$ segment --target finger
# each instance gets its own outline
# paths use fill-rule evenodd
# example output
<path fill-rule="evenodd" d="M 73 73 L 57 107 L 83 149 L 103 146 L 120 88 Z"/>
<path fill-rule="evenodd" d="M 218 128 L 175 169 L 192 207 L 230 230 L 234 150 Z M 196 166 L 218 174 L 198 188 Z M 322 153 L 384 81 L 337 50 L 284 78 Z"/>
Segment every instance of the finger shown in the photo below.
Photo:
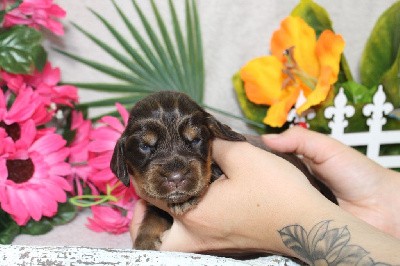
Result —
<path fill-rule="evenodd" d="M 252 153 L 255 147 L 252 146 L 247 143 L 243 142 L 232 142 L 219 139 L 213 140 L 213 150 L 212 155 L 214 160 L 221 169 L 229 179 L 231 179 L 238 175 L 238 170 L 243 169 L 246 165 L 245 161 Z"/>
<path fill-rule="evenodd" d="M 147 207 L 147 205 L 145 201 L 141 199 L 139 199 L 136 203 L 134 209 L 133 216 L 130 225 L 130 233 L 132 241 L 134 242 L 137 236 L 138 232 L 138 230 L 143 220 Z"/>
<path fill-rule="evenodd" d="M 324 162 L 337 154 L 341 153 L 349 147 L 332 138 L 320 133 L 302 128 L 302 127 L 295 126 L 280 134 L 263 135 L 262 138 L 266 145 L 272 149 L 281 152 L 289 152 L 298 154 L 303 156 L 314 163 L 319 164 Z"/>
<path fill-rule="evenodd" d="M 246 142 L 234 142 L 217 139 L 213 141 L 213 159 L 222 170 L 227 177 L 227 178 L 231 180 L 247 176 L 256 176 L 268 169 L 279 167 L 289 168 L 293 166 L 286 161 L 269 152 L 256 147 Z"/>

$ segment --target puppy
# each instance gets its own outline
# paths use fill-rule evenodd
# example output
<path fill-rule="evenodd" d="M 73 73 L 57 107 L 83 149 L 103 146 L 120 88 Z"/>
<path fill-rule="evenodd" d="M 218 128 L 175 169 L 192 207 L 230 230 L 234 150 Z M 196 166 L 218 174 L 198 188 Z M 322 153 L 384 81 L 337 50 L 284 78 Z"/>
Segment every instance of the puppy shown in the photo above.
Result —
<path fill-rule="evenodd" d="M 218 138 L 230 141 L 246 141 L 246 137 L 233 131 L 230 127 L 219 122 L 185 94 L 177 92 L 164 91 L 153 94 L 136 103 L 130 113 L 127 127 L 116 144 L 110 166 L 114 174 L 128 187 L 131 180 L 136 190 L 139 195 L 160 200 L 166 202 L 172 213 L 179 215 L 184 213 L 194 207 L 206 190 L 210 183 L 218 178 L 222 173 L 219 167 L 212 161 L 211 152 L 212 139 Z M 161 243 L 160 236 L 171 227 L 173 220 L 169 214 L 148 203 L 147 212 L 141 225 L 134 245 L 135 249 L 144 249 L 157 250 Z M 279 154 L 275 153 L 297 166 L 312 182 L 316 187 L 320 186 L 299 158 L 292 154 Z M 259 137 L 249 136 L 247 140 L 254 145 L 268 150 Z M 328 194 L 333 199 L 334 195 Z"/>

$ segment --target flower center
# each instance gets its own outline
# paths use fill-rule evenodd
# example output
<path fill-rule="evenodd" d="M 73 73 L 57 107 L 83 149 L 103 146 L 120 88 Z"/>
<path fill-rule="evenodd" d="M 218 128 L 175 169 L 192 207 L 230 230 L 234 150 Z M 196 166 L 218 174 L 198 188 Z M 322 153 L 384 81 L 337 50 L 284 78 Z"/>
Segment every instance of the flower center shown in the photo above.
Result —
<path fill-rule="evenodd" d="M 6 161 L 6 165 L 8 173 L 8 175 L 7 179 L 11 180 L 18 184 L 23 183 L 27 181 L 33 176 L 34 170 L 34 165 L 31 159 L 26 159 L 28 160 L 8 160 Z"/>
<path fill-rule="evenodd" d="M 20 137 L 21 131 L 20 127 L 18 123 L 14 123 L 10 125 L 5 124 L 2 120 L 0 123 L 0 127 L 4 128 L 6 132 L 13 140 L 14 141 L 18 140 Z"/>
<path fill-rule="evenodd" d="M 305 85 L 311 89 L 315 89 L 317 83 L 317 79 L 316 78 L 311 76 L 306 72 L 299 67 L 294 57 L 294 51 L 295 47 L 293 46 L 283 51 L 283 54 L 286 59 L 286 62 L 284 63 L 284 67 L 283 71 L 287 76 L 283 83 L 283 87 L 285 87 L 290 83 L 296 83 L 296 77 L 298 77 Z"/>

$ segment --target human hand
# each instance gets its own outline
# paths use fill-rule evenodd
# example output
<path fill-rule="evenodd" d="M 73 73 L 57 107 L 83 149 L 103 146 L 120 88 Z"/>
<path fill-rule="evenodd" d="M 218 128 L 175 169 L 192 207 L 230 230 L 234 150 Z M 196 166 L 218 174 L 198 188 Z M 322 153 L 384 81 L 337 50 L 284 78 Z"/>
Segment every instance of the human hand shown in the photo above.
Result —
<path fill-rule="evenodd" d="M 298 127 L 293 127 L 283 133 L 278 135 L 264 135 L 263 139 L 266 145 L 272 149 L 281 152 L 292 152 L 302 156 L 304 161 L 318 178 L 329 187 L 337 198 L 340 207 L 361 219 L 385 232 L 394 236 L 400 239 L 400 197 L 397 196 L 400 189 L 400 173 L 384 168 L 357 151 L 325 135 Z"/>
<path fill-rule="evenodd" d="M 326 199 L 315 189 L 309 183 L 306 178 L 296 167 L 277 156 L 243 142 L 229 142 L 221 140 L 215 140 L 213 144 L 213 158 L 226 175 L 212 183 L 196 207 L 183 215 L 174 217 L 174 222 L 171 228 L 162 238 L 161 250 L 200 252 L 214 251 L 219 253 L 226 252 L 269 252 L 290 255 L 296 255 L 287 249 L 284 245 L 278 231 L 286 225 L 298 223 L 300 217 L 304 217 L 304 213 L 334 213 L 337 207 Z M 145 205 L 141 200 L 136 207 L 132 227 L 132 239 L 136 238 L 138 226 L 143 218 Z M 305 223 L 315 224 L 318 215 L 310 215 Z M 158 202 L 151 202 L 167 211 L 169 210 Z"/>

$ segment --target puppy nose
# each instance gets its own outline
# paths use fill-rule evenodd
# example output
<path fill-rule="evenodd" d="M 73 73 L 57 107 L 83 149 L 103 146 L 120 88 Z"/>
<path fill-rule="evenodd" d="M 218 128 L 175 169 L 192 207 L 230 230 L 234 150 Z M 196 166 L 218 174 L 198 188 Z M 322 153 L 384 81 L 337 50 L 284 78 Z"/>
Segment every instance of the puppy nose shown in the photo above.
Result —
<path fill-rule="evenodd" d="M 167 176 L 167 177 L 168 182 L 175 184 L 177 186 L 183 181 L 185 180 L 185 175 L 183 173 L 179 172 L 174 172 Z"/>

